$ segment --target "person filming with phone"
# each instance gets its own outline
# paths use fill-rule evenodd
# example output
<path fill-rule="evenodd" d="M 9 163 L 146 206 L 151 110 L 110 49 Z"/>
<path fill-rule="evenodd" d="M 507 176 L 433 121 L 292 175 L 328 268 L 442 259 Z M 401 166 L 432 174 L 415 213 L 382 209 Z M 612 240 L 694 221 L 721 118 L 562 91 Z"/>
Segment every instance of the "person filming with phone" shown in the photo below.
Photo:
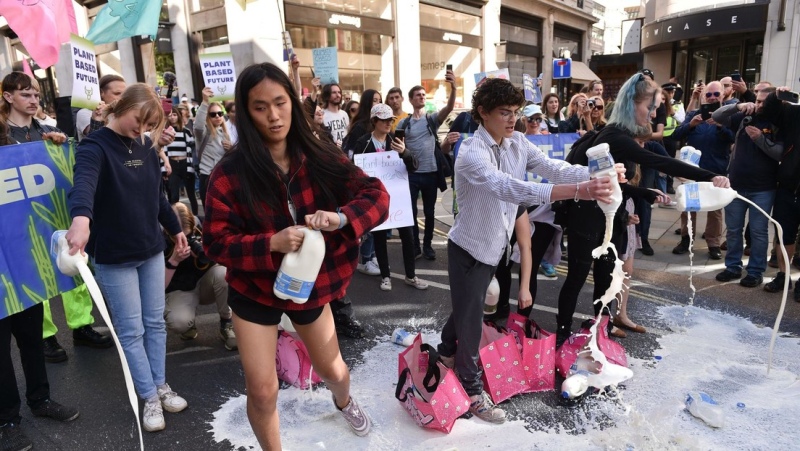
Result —
<path fill-rule="evenodd" d="M 674 139 L 681 140 L 686 138 L 686 145 L 693 147 L 701 152 L 699 167 L 720 175 L 727 175 L 731 144 L 735 141 L 733 133 L 728 127 L 723 127 L 711 118 L 711 113 L 719 108 L 723 93 L 723 84 L 714 80 L 702 89 L 702 96 L 698 86 L 694 91 L 693 98 L 700 98 L 702 103 L 699 108 L 688 113 L 683 123 L 677 127 L 672 135 Z M 720 245 L 723 224 L 722 210 L 708 211 L 705 232 L 705 238 L 708 244 L 709 257 L 714 260 L 720 260 L 722 256 Z M 683 212 L 681 216 L 681 241 L 673 250 L 673 254 L 683 254 L 689 251 L 689 244 L 690 240 L 687 225 L 687 213 Z M 692 223 L 696 224 L 696 213 L 692 212 Z"/>

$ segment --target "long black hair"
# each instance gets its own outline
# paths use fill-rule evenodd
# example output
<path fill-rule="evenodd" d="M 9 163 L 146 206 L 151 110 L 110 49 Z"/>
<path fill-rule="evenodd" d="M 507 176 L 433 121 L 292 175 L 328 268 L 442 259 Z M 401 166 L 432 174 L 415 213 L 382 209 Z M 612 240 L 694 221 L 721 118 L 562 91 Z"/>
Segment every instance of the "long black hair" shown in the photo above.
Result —
<path fill-rule="evenodd" d="M 323 198 L 316 202 L 321 209 L 332 210 L 348 201 L 350 196 L 347 186 L 351 182 L 360 178 L 358 168 L 343 157 L 342 151 L 332 143 L 327 143 L 317 138 L 313 133 L 293 84 L 281 69 L 270 63 L 249 65 L 237 78 L 235 92 L 235 101 L 237 116 L 238 141 L 233 150 L 224 156 L 220 164 L 230 163 L 240 177 L 241 199 L 259 219 L 266 213 L 262 205 L 267 204 L 272 210 L 281 210 L 283 200 L 279 194 L 283 184 L 279 169 L 256 127 L 248 109 L 249 92 L 265 79 L 275 82 L 284 88 L 291 103 L 291 126 L 286 138 L 288 155 L 293 163 L 299 163 L 303 160 L 311 178 L 321 189 Z"/>
<path fill-rule="evenodd" d="M 360 98 L 358 111 L 349 126 L 348 132 L 352 131 L 357 124 L 361 124 L 366 131 L 371 131 L 370 115 L 371 110 L 374 105 L 373 99 L 376 94 L 382 97 L 380 93 L 373 89 L 367 89 L 362 94 Z"/>

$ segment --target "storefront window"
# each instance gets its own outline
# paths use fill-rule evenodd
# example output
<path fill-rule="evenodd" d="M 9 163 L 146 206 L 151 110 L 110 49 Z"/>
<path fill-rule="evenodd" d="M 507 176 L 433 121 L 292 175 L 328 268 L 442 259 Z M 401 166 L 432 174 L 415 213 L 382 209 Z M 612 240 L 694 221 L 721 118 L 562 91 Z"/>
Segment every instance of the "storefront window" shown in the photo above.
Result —
<path fill-rule="evenodd" d="M 751 89 L 761 80 L 761 62 L 763 50 L 763 40 L 747 40 L 745 47 L 743 74 L 744 79 L 748 84 Z"/>
<path fill-rule="evenodd" d="M 201 43 L 203 48 L 207 49 L 212 47 L 216 47 L 229 44 L 227 26 L 223 25 L 201 31 Z"/>
<path fill-rule="evenodd" d="M 391 8 L 391 0 L 285 0 L 285 3 L 289 3 L 311 7 L 329 11 L 333 11 L 370 17 L 374 17 L 388 19 L 392 19 Z"/>
<path fill-rule="evenodd" d="M 446 104 L 449 96 L 449 88 L 445 82 L 445 72 L 447 64 L 452 64 L 456 79 L 457 94 L 455 108 L 465 108 L 470 101 L 475 84 L 473 75 L 480 72 L 480 53 L 479 49 L 447 44 L 427 45 L 423 44 L 421 50 L 421 85 L 425 88 L 428 99 L 428 109 L 432 111 L 440 109 Z"/>
<path fill-rule="evenodd" d="M 351 30 L 318 27 L 305 25 L 287 24 L 287 28 L 292 36 L 292 41 L 301 63 L 301 81 L 305 88 L 311 88 L 313 58 L 311 48 L 335 47 L 338 49 L 339 69 L 339 84 L 344 94 L 357 98 L 364 89 L 375 89 L 381 92 L 391 87 L 392 80 L 385 81 L 389 85 L 384 87 L 381 76 L 385 57 L 392 57 L 392 38 L 388 36 Z"/>
<path fill-rule="evenodd" d="M 718 80 L 724 77 L 730 76 L 733 71 L 740 71 L 740 61 L 741 45 L 738 44 L 726 46 L 718 48 L 718 56 L 716 70 L 716 79 Z"/>
<path fill-rule="evenodd" d="M 480 36 L 480 17 L 424 4 L 420 4 L 420 25 L 444 30 L 448 30 L 457 33 L 468 34 Z"/>
<path fill-rule="evenodd" d="M 713 75 L 713 49 L 697 49 L 692 52 L 691 82 L 691 86 L 694 86 L 698 80 L 701 80 L 705 83 L 712 79 Z"/>
<path fill-rule="evenodd" d="M 224 6 L 224 0 L 191 0 L 187 3 L 190 4 L 191 12 L 199 12 L 201 11 L 219 7 Z"/>

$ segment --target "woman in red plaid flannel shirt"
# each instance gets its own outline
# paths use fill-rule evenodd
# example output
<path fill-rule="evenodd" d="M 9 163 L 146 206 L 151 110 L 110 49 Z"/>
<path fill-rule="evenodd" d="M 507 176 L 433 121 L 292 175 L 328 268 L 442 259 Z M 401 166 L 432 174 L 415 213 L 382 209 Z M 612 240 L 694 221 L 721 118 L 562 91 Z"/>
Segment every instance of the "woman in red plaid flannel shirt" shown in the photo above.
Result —
<path fill-rule="evenodd" d="M 329 303 L 344 296 L 355 268 L 358 254 L 358 238 L 388 218 L 389 195 L 379 180 L 368 176 L 350 162 L 338 148 L 315 138 L 296 91 L 283 71 L 272 64 L 264 63 L 247 67 L 238 77 L 235 91 L 239 141 L 223 158 L 210 177 L 205 211 L 204 244 L 208 257 L 227 268 L 230 306 L 246 381 L 249 421 L 263 449 L 280 449 L 279 420 L 276 408 L 278 389 L 275 361 L 278 325 L 283 313 L 288 315 L 308 349 L 314 368 L 332 392 L 334 403 L 356 434 L 367 435 L 371 422 L 350 395 L 349 371 L 341 356 Z M 302 226 L 322 230 L 325 239 L 326 255 L 309 300 L 304 305 L 280 299 L 272 293 L 275 277 L 285 254 L 299 249 L 303 241 Z"/>

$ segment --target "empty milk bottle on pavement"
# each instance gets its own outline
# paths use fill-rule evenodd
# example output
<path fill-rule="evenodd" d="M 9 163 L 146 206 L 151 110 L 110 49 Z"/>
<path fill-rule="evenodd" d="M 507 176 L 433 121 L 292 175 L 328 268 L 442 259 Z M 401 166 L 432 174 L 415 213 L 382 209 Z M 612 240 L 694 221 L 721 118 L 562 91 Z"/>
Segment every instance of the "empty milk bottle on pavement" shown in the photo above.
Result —
<path fill-rule="evenodd" d="M 570 376 L 565 379 L 562 384 L 561 391 L 562 397 L 566 399 L 574 399 L 584 394 L 589 389 L 589 379 L 590 373 L 586 370 L 578 370 L 576 362 L 570 368 Z"/>
<path fill-rule="evenodd" d="M 274 284 L 274 294 L 279 298 L 292 301 L 299 304 L 305 303 L 308 299 L 316 281 L 325 253 L 325 243 L 321 232 L 304 227 L 300 229 L 305 235 L 301 247 L 296 251 L 288 253 L 284 256 Z"/>
<path fill-rule="evenodd" d="M 725 207 L 737 198 L 737 192 L 732 189 L 715 187 L 712 182 L 694 182 L 681 185 L 677 188 L 676 193 L 678 208 L 681 211 L 714 211 Z"/>
<path fill-rule="evenodd" d="M 714 401 L 709 395 L 703 392 L 692 392 L 687 395 L 686 404 L 686 409 L 694 416 L 702 420 L 711 427 L 719 428 L 723 426 L 724 422 L 724 416 L 721 406 Z"/>
<path fill-rule="evenodd" d="M 398 328 L 393 331 L 392 336 L 392 342 L 399 345 L 404 346 L 408 346 L 412 345 L 415 338 L 416 334 L 411 333 L 403 328 Z"/>
<path fill-rule="evenodd" d="M 497 310 L 497 305 L 499 301 L 499 296 L 500 288 L 497 279 L 493 277 L 487 289 L 485 300 L 484 310 L 484 314 L 494 314 Z"/>

